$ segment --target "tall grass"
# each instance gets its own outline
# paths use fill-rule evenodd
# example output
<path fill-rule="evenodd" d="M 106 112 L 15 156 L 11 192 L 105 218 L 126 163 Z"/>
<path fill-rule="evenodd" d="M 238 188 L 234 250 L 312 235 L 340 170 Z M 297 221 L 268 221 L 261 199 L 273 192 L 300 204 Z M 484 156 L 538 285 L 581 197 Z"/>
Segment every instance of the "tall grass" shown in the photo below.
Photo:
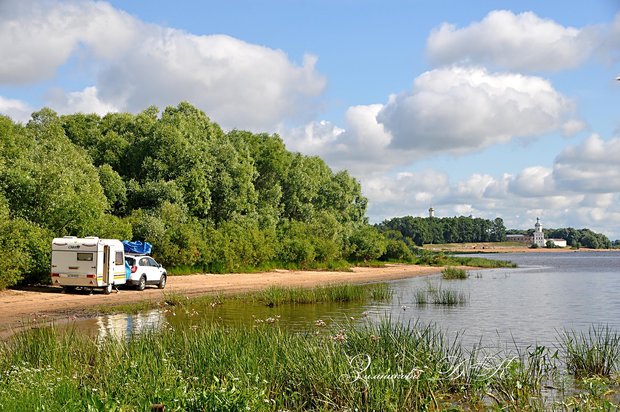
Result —
<path fill-rule="evenodd" d="M 437 284 L 430 282 L 428 282 L 425 289 L 415 289 L 413 292 L 413 298 L 415 303 L 419 305 L 430 303 L 437 305 L 446 305 L 450 306 L 455 305 L 463 305 L 469 302 L 469 295 L 462 291 L 444 287 L 441 283 Z"/>
<path fill-rule="evenodd" d="M 517 265 L 509 261 L 506 261 L 476 257 L 470 257 L 454 256 L 450 254 L 446 254 L 441 252 L 434 252 L 423 250 L 419 250 L 415 263 L 424 265 L 437 266 L 467 266 L 483 268 L 515 268 Z"/>
<path fill-rule="evenodd" d="M 319 286 L 313 288 L 272 286 L 264 290 L 244 293 L 229 294 L 206 295 L 195 297 L 187 297 L 177 293 L 165 293 L 162 301 L 143 301 L 113 306 L 108 305 L 95 307 L 94 311 L 98 313 L 115 313 L 119 312 L 134 313 L 163 306 L 178 306 L 182 307 L 189 306 L 219 304 L 227 302 L 247 302 L 264 304 L 268 306 L 277 306 L 287 304 L 306 304 L 344 302 L 360 302 L 368 300 L 379 301 L 389 301 L 392 297 L 393 292 L 387 283 L 373 283 L 369 284 L 338 284 Z"/>
<path fill-rule="evenodd" d="M 591 325 L 587 333 L 564 330 L 560 336 L 560 347 L 565 357 L 568 371 L 578 377 L 599 376 L 608 377 L 618 371 L 620 356 L 620 334 L 606 325 Z"/>
<path fill-rule="evenodd" d="M 226 327 L 204 322 L 191 329 L 166 328 L 127 339 L 108 338 L 96 341 L 73 332 L 62 333 L 53 328 L 34 329 L 0 344 L 0 410 L 54 410 L 73 411 L 96 410 L 150 410 L 153 404 L 164 404 L 167 410 L 199 411 L 224 410 L 276 411 L 281 410 L 552 410 L 541 393 L 544 385 L 554 370 L 554 356 L 544 347 L 540 346 L 510 355 L 495 352 L 490 356 L 479 348 L 464 350 L 458 334 L 451 338 L 435 326 L 415 322 L 405 325 L 385 319 L 375 324 L 356 325 L 341 323 L 318 334 L 293 332 L 281 329 L 276 324 L 262 324 L 252 328 Z"/>
<path fill-rule="evenodd" d="M 460 280 L 469 278 L 467 273 L 464 269 L 452 267 L 453 266 L 449 266 L 449 267 L 444 268 L 441 273 L 442 273 L 442 278 L 447 280 L 451 280 L 458 279 Z"/>
<path fill-rule="evenodd" d="M 232 298 L 238 300 L 243 300 L 257 302 L 270 306 L 277 306 L 285 304 L 304 304 L 336 302 L 358 302 L 370 299 L 375 300 L 391 300 L 392 292 L 389 286 L 385 283 L 378 283 L 376 284 L 359 285 L 351 284 L 340 284 L 324 286 L 320 286 L 312 288 L 285 288 L 277 286 L 272 286 L 261 292 L 239 295 Z"/>
<path fill-rule="evenodd" d="M 457 338 L 450 339 L 433 325 L 400 325 L 387 321 L 356 328 L 344 323 L 324 335 L 288 333 L 272 325 L 265 325 L 255 328 L 224 328 L 204 324 L 194 331 L 163 330 L 126 340 L 108 339 L 95 343 L 81 336 L 61 334 L 52 328 L 35 330 L 22 335 L 10 344 L 0 345 L 0 410 L 149 410 L 152 404 L 164 404 L 168 410 L 244 410 L 263 411 L 286 410 L 409 410 L 444 409 L 446 396 L 458 392 L 478 404 L 492 377 L 473 373 L 465 366 L 469 361 Z M 466 384 L 470 394 L 462 391 Z"/>

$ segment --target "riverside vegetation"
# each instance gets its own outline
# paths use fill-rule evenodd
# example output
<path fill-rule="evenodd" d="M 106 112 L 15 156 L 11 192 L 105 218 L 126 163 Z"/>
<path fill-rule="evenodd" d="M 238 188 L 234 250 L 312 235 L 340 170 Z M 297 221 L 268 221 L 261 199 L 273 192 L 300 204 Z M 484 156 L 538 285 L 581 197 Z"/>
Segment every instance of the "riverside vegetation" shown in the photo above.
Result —
<path fill-rule="evenodd" d="M 502 240 L 505 229 L 500 218 L 491 221 L 463 217 L 450 221 L 433 220 L 417 230 L 415 225 L 425 220 L 407 218 L 399 225 L 368 225 L 366 215 L 367 200 L 361 193 L 360 183 L 345 171 L 333 172 L 322 159 L 289 152 L 279 136 L 238 130 L 225 132 L 202 112 L 187 102 L 161 111 L 153 106 L 136 115 L 126 113 L 58 115 L 50 109 L 39 110 L 25 126 L 0 115 L 0 289 L 20 283 L 50 282 L 50 240 L 66 235 L 145 240 L 153 244 L 154 257 L 173 274 L 204 272 L 216 273 L 267 270 L 279 267 L 293 269 L 344 269 L 353 264 L 391 261 L 443 265 L 452 258 L 422 252 L 417 248 L 427 227 L 434 232 L 443 229 L 464 241 L 471 238 L 467 231 L 478 237 Z"/>
<path fill-rule="evenodd" d="M 32 329 L 0 344 L 0 410 L 148 410 L 155 404 L 164 405 L 167 410 L 199 411 L 208 410 L 254 410 L 258 411 L 295 410 L 459 410 L 463 409 L 532 410 L 612 410 L 618 407 L 618 350 L 604 353 L 606 365 L 610 365 L 609 375 L 594 375 L 598 370 L 582 370 L 577 376 L 571 365 L 572 354 L 565 351 L 566 340 L 561 349 L 538 346 L 512 353 L 497 351 L 486 353 L 480 348 L 464 349 L 458 338 L 450 338 L 435 326 L 416 323 L 404 325 L 387 320 L 360 325 L 344 322 L 328 328 L 318 323 L 310 324 L 306 333 L 292 333 L 275 323 L 261 323 L 252 328 L 228 327 L 212 323 L 199 324 L 190 330 L 167 328 L 126 339 L 108 338 L 97 341 L 71 331 L 63 333 L 52 327 Z M 573 349 L 584 354 L 593 351 L 601 342 L 585 334 Z M 599 336 L 610 344 L 617 345 L 617 332 L 610 331 Z M 574 333 L 565 330 L 565 337 Z"/>

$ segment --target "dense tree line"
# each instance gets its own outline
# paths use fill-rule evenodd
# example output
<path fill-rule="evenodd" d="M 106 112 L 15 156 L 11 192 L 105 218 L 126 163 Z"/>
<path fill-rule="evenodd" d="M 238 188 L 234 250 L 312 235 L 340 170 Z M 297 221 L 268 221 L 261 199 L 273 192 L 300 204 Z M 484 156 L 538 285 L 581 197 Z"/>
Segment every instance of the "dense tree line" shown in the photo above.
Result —
<path fill-rule="evenodd" d="M 388 219 L 376 226 L 382 231 L 397 231 L 405 238 L 410 240 L 419 247 L 425 244 L 457 243 L 478 242 L 498 242 L 506 240 L 506 230 L 503 220 L 499 217 L 493 220 L 468 217 L 451 217 L 441 218 L 431 217 L 427 218 L 407 216 Z"/>
<path fill-rule="evenodd" d="M 49 108 L 36 112 L 26 125 L 19 124 L 0 115 L 0 288 L 22 281 L 45 281 L 49 275 L 50 245 L 52 237 L 68 235 L 147 240 L 153 244 L 154 256 L 166 266 L 196 267 L 211 271 L 232 271 L 258 267 L 270 263 L 307 267 L 350 259 L 375 259 L 385 254 L 389 241 L 365 222 L 367 200 L 362 196 L 360 184 L 345 171 L 334 173 L 321 159 L 287 151 L 279 136 L 236 130 L 225 132 L 201 111 L 186 102 L 160 112 L 153 106 L 136 115 L 126 113 L 58 115 Z"/>
<path fill-rule="evenodd" d="M 586 228 L 582 229 L 576 229 L 568 227 L 570 228 L 548 229 L 543 228 L 543 232 L 546 239 L 563 239 L 567 241 L 567 245 L 574 247 L 583 247 L 597 249 L 607 249 L 612 247 L 612 243 L 608 237 L 600 233 L 596 233 L 591 230 Z M 507 232 L 513 234 L 523 234 L 531 236 L 533 235 L 534 229 L 524 230 L 512 230 L 512 229 Z"/>

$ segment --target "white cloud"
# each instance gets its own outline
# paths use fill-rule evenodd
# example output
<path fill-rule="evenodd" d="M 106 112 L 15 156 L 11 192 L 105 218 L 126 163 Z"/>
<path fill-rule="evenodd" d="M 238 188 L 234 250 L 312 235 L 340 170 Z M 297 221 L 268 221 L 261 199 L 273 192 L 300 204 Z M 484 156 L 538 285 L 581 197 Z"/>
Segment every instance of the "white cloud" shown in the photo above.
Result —
<path fill-rule="evenodd" d="M 285 129 L 279 130 L 289 150 L 301 151 L 306 154 L 322 156 L 335 169 L 347 169 L 356 175 L 369 175 L 379 172 L 384 172 L 396 165 L 406 163 L 413 159 L 413 155 L 406 151 L 396 151 L 389 148 L 392 137 L 377 120 L 377 115 L 384 106 L 380 104 L 352 106 L 348 109 L 345 115 L 345 128 L 341 128 L 328 121 L 313 122 L 301 127 L 289 130 Z"/>
<path fill-rule="evenodd" d="M 430 153 L 437 152 L 460 154 L 477 150 L 499 143 L 504 143 L 515 137 L 536 136 L 559 129 L 573 110 L 573 103 L 554 89 L 549 82 L 541 78 L 507 73 L 490 73 L 482 68 L 451 67 L 427 72 L 416 78 L 412 91 L 391 97 L 387 104 L 378 115 L 378 119 L 393 136 L 392 147 Z"/>
<path fill-rule="evenodd" d="M 99 99 L 97 88 L 90 86 L 81 91 L 77 92 L 66 93 L 61 90 L 54 90 L 47 95 L 50 103 L 59 114 L 67 114 L 79 112 L 82 113 L 95 113 L 100 115 L 104 115 L 111 112 L 117 112 L 120 110 L 114 106 Z"/>
<path fill-rule="evenodd" d="M 620 192 L 620 169 L 618 161 L 620 157 L 620 138 L 615 138 L 605 141 L 597 135 L 593 134 L 579 145 L 566 147 L 557 157 L 554 164 L 554 178 L 562 189 L 578 192 L 597 193 Z"/>
<path fill-rule="evenodd" d="M 598 29 L 590 27 L 580 29 L 563 26 L 549 19 L 541 18 L 531 12 L 515 14 L 509 10 L 491 11 L 483 20 L 460 29 L 446 23 L 432 32 L 427 41 L 428 53 L 431 60 L 438 64 L 490 64 L 516 71 L 559 70 L 575 67 L 585 61 L 599 46 L 601 39 Z"/>
<path fill-rule="evenodd" d="M 572 136 L 582 131 L 586 128 L 586 124 L 580 120 L 572 119 L 566 122 L 561 126 L 563 135 L 566 136 Z"/>
<path fill-rule="evenodd" d="M 43 0 L 28 2 L 10 0 L 0 3 L 0 54 L 4 58 L 0 70 L 0 84 L 34 83 L 52 77 L 60 67 L 74 57 L 85 57 L 97 67 L 96 76 L 97 105 L 135 112 L 154 104 L 160 107 L 177 104 L 181 101 L 189 101 L 205 111 L 225 128 L 273 129 L 281 122 L 301 119 L 306 121 L 316 108 L 315 99 L 323 92 L 326 81 L 315 69 L 317 58 L 308 54 L 300 65 L 291 62 L 283 51 L 252 44 L 224 35 L 196 36 L 183 31 L 145 23 L 105 3 L 82 0 L 67 1 Z M 67 100 L 88 98 L 83 92 L 67 92 Z"/>
<path fill-rule="evenodd" d="M 33 110 L 25 103 L 21 101 L 14 99 L 10 99 L 4 98 L 0 95 L 0 114 L 8 116 L 13 120 L 25 123 L 30 119 L 31 114 Z"/>
<path fill-rule="evenodd" d="M 512 180 L 509 184 L 508 189 L 513 193 L 525 197 L 539 197 L 553 195 L 555 191 L 554 183 L 552 177 L 552 170 L 550 169 L 538 166 L 534 166 L 525 169 L 515 177 Z"/>
<path fill-rule="evenodd" d="M 337 141 L 337 139 L 345 130 L 338 127 L 327 121 L 321 121 L 317 122 L 312 122 L 300 127 L 288 130 L 283 129 L 279 132 L 283 135 L 288 150 L 305 153 L 311 155 L 324 155 L 327 151 L 335 149 L 332 145 Z"/>
<path fill-rule="evenodd" d="M 18 84 L 35 82 L 52 77 L 58 68 L 66 62 L 74 51 L 81 45 L 96 57 L 113 58 L 123 53 L 135 39 L 136 31 L 140 25 L 137 20 L 103 2 L 42 0 L 29 2 L 14 0 L 6 0 L 0 3 L 0 53 L 3 59 L 0 69 L 0 83 Z"/>

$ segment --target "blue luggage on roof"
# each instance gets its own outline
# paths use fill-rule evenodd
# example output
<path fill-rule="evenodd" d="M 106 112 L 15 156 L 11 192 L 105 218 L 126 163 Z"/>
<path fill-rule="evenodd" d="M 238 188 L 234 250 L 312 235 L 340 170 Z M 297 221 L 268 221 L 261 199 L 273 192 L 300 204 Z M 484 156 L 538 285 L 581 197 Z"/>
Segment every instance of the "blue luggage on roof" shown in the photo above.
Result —
<path fill-rule="evenodd" d="M 133 241 L 123 240 L 124 249 L 125 253 L 141 254 L 145 254 L 149 255 L 151 254 L 152 246 L 151 244 L 147 242 L 137 241 Z"/>

